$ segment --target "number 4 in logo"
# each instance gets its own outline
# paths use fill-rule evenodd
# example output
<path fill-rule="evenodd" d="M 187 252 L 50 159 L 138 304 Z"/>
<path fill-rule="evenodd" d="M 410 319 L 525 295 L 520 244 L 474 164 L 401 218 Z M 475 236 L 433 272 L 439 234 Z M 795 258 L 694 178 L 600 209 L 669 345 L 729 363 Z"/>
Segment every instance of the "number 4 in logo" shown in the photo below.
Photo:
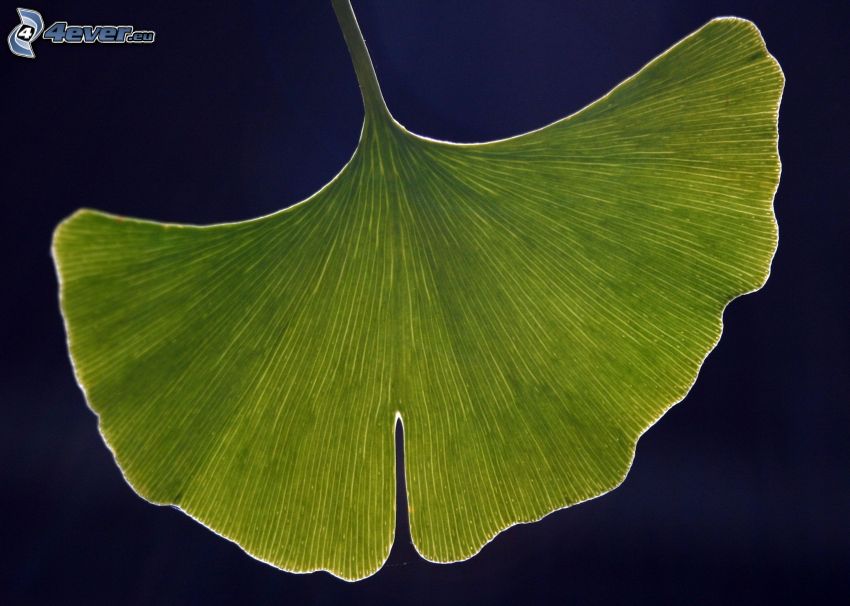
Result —
<path fill-rule="evenodd" d="M 16 36 L 20 39 L 27 40 L 31 39 L 35 31 L 33 27 L 29 26 L 21 25 Z"/>

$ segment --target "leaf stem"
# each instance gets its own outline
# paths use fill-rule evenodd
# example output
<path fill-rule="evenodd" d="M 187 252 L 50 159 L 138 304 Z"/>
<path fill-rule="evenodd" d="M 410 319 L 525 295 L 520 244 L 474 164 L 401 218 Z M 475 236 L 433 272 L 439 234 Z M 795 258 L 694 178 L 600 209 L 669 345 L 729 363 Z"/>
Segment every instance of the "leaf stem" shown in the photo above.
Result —
<path fill-rule="evenodd" d="M 351 57 L 361 91 L 367 123 L 372 118 L 379 122 L 394 122 L 384 101 L 374 68 L 362 34 L 353 11 L 350 0 L 331 0 L 339 24 Z"/>

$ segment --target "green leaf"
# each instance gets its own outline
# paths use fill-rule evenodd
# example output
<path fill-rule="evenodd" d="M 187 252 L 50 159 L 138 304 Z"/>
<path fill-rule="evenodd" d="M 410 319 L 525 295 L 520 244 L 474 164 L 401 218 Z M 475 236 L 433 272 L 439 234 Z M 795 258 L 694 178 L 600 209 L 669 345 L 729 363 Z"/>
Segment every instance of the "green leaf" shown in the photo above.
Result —
<path fill-rule="evenodd" d="M 78 380 L 126 479 L 139 494 L 154 503 L 173 504 L 258 558 L 291 572 L 324 569 L 346 579 L 360 579 L 380 569 L 393 541 L 395 513 L 394 426 L 403 419 L 411 534 L 420 554 L 444 563 L 470 557 L 503 529 L 610 491 L 624 480 L 640 435 L 689 390 L 707 353 L 720 337 L 722 312 L 729 301 L 764 284 L 778 238 L 771 202 L 778 182 L 777 113 L 784 78 L 753 24 L 736 18 L 716 19 L 681 41 L 598 101 L 565 119 L 524 135 L 486 144 L 460 145 L 434 141 L 410 133 L 390 118 L 348 2 L 333 0 L 362 88 L 366 110 L 361 139 L 349 163 L 328 185 L 302 203 L 257 220 L 204 227 L 155 223 L 82 209 L 64 221 L 55 232 L 54 255 L 61 283 L 61 305 Z"/>

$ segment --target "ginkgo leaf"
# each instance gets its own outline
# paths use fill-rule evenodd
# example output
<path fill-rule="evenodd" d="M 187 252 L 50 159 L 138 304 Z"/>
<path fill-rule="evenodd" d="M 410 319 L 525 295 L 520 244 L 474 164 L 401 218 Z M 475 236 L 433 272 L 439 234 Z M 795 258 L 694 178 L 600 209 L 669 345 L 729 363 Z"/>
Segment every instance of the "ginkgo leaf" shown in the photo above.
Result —
<path fill-rule="evenodd" d="M 58 226 L 53 243 L 69 346 L 79 382 L 126 479 L 141 496 L 155 503 L 173 504 L 261 560 L 290 571 L 326 570 L 349 580 L 373 574 L 387 558 L 395 531 L 394 427 L 403 419 L 411 536 L 418 551 L 429 560 L 448 562 L 469 558 L 500 531 L 609 491 L 623 481 L 640 435 L 689 390 L 705 357 L 720 337 L 722 312 L 730 300 L 764 284 L 778 239 L 771 201 L 778 183 L 777 114 L 784 76 L 752 23 L 736 18 L 717 18 L 675 45 L 597 102 L 540 130 L 488 144 L 457 145 L 411 134 L 390 118 L 364 44 L 347 0 L 333 0 L 364 96 L 365 116 L 360 141 L 348 164 L 329 184 L 300 204 L 256 220 L 205 227 L 156 223 L 81 209 Z"/>

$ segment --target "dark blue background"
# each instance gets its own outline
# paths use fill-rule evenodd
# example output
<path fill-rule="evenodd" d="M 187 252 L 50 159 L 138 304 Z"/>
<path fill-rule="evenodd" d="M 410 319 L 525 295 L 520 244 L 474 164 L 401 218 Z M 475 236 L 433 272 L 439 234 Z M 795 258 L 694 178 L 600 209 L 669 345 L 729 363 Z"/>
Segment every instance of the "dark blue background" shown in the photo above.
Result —
<path fill-rule="evenodd" d="M 766 288 L 733 303 L 725 314 L 725 332 L 690 394 L 641 439 L 634 467 L 622 487 L 604 497 L 505 532 L 470 561 L 444 567 L 418 558 L 403 527 L 385 569 L 367 580 L 351 585 L 323 573 L 296 577 L 258 562 L 177 511 L 144 503 L 122 480 L 75 383 L 66 352 L 49 249 L 53 226 L 81 205 L 144 218 L 202 223 L 248 218 L 276 210 L 306 197 L 332 177 L 350 157 L 359 134 L 362 109 L 355 77 L 329 2 L 145 2 L 30 2 L 48 23 L 62 19 L 78 24 L 130 24 L 157 32 L 153 46 L 35 45 L 36 59 L 28 62 L 0 49 L 3 88 L 2 277 L 0 359 L 0 604 L 345 603 L 649 603 L 653 604 L 846 603 L 850 593 L 850 368 L 849 275 L 848 15 L 847 2 L 783 5 L 774 1 L 634 2 L 359 0 L 355 4 L 390 109 L 407 128 L 431 137 L 466 142 L 505 137 L 549 123 L 594 100 L 672 44 L 717 15 L 737 15 L 754 20 L 788 77 L 780 116 L 782 179 L 775 202 L 781 242 Z M 0 23 L 3 36 L 17 24 L 14 4 L 4 3 Z"/>

